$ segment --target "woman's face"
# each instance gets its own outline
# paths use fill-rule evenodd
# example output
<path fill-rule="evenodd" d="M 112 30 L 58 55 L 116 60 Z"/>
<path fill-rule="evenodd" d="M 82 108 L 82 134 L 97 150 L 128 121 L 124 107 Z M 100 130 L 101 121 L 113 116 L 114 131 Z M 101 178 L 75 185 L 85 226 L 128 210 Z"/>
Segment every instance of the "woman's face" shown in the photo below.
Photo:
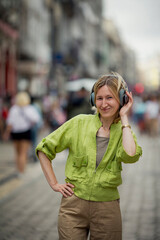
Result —
<path fill-rule="evenodd" d="M 120 104 L 119 103 L 112 93 L 110 89 L 107 85 L 105 85 L 99 89 L 96 95 L 96 105 L 97 109 L 100 114 L 102 118 L 109 119 L 113 119 L 113 121 L 115 117 L 117 112 L 119 109 Z"/>

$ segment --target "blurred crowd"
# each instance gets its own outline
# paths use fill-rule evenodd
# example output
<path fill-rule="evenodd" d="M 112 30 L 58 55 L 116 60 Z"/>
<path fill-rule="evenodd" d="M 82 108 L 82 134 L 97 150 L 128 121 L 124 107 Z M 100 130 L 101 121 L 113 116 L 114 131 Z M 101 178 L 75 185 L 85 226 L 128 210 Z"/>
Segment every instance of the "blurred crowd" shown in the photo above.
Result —
<path fill-rule="evenodd" d="M 144 133 L 152 137 L 157 137 L 160 133 L 160 94 L 156 93 L 150 93 L 140 96 L 134 96 L 134 101 L 132 114 L 133 120 L 134 123 L 137 124 L 140 133 Z"/>
<path fill-rule="evenodd" d="M 25 173 L 28 160 L 34 162 L 38 160 L 35 154 L 35 149 L 38 143 L 38 138 L 42 131 L 46 131 L 47 129 L 47 134 L 53 131 L 62 125 L 64 122 L 80 113 L 84 113 L 86 114 L 93 113 L 90 106 L 89 101 L 89 92 L 83 88 L 76 92 L 71 92 L 67 95 L 62 95 L 58 96 L 48 95 L 45 96 L 41 99 L 36 99 L 32 97 L 26 92 L 20 92 L 13 98 L 0 99 L 0 141 L 9 141 L 13 142 L 13 146 L 15 151 L 15 160 L 17 171 L 17 175 L 21 177 Z"/>
<path fill-rule="evenodd" d="M 49 95 L 44 96 L 42 99 L 34 98 L 31 97 L 31 105 L 35 108 L 38 113 L 40 117 L 39 123 L 36 125 L 35 129 L 41 130 L 45 127 L 49 128 L 49 131 L 52 132 L 60 126 L 67 120 L 77 115 L 82 113 L 87 114 L 92 114 L 93 112 L 89 103 L 89 92 L 85 88 L 81 88 L 78 92 L 70 92 L 66 95 L 55 96 Z M 133 122 L 138 126 L 140 133 L 145 133 L 151 136 L 157 136 L 160 132 L 160 94 L 156 93 L 148 93 L 150 94 L 134 95 L 134 102 L 131 115 Z M 0 99 L 0 140 L 3 141 L 3 137 L 6 126 L 8 116 L 11 108 L 15 103 L 15 98 Z"/>
<path fill-rule="evenodd" d="M 78 114 L 82 113 L 86 114 L 93 113 L 89 103 L 89 93 L 85 88 L 81 88 L 80 90 L 75 92 L 71 92 L 66 95 L 63 95 L 63 94 L 59 96 L 49 95 L 44 96 L 42 99 L 30 97 L 31 99 L 31 104 L 38 112 L 41 118 L 40 122 L 38 125 L 40 129 L 44 127 L 47 127 L 52 131 L 56 129 L 60 126 L 67 120 L 77 115 Z M 0 139 L 3 140 L 3 137 L 4 131 L 6 127 L 7 119 L 11 108 L 15 103 L 16 96 L 13 98 L 0 99 Z"/>
<path fill-rule="evenodd" d="M 0 99 L 0 141 L 13 141 L 13 145 L 15 149 L 15 157 L 17 169 L 21 175 L 25 170 L 28 160 L 35 162 L 37 161 L 35 154 L 35 148 L 38 142 L 38 137 L 41 132 L 46 129 L 50 132 L 54 131 L 56 129 L 69 119 L 81 113 L 87 114 L 94 113 L 89 103 L 89 92 L 85 88 L 81 88 L 79 91 L 73 92 L 69 92 L 68 95 L 63 95 L 57 96 L 47 95 L 40 99 L 35 99 L 29 96 L 29 94 L 25 92 L 19 92 L 14 98 Z M 152 137 L 156 137 L 160 135 L 160 96 L 157 94 L 150 93 L 152 94 L 134 95 L 134 102 L 131 115 L 134 124 L 136 124 L 140 132 L 148 135 Z"/>

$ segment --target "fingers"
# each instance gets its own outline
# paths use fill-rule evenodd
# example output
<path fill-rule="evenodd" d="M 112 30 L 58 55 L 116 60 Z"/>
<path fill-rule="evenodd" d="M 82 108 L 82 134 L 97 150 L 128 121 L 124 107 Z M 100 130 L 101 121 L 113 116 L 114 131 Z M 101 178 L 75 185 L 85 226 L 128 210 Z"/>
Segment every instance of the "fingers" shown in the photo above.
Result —
<path fill-rule="evenodd" d="M 126 114 L 128 116 L 130 112 L 131 108 L 133 104 L 133 100 L 132 93 L 131 92 L 127 92 L 126 90 L 126 93 L 129 99 L 128 103 L 126 104 L 121 108 L 119 114 L 120 112 L 120 116 L 121 118 L 125 116 Z"/>
<path fill-rule="evenodd" d="M 126 91 L 126 93 L 130 100 L 131 98 L 132 100 L 132 92 L 130 92 Z"/>
<path fill-rule="evenodd" d="M 70 183 L 66 183 L 67 185 L 68 186 L 72 188 L 74 188 L 74 185 Z"/>
<path fill-rule="evenodd" d="M 69 190 L 65 189 L 61 191 L 62 195 L 65 197 L 72 196 L 73 192 L 72 194 Z"/>
<path fill-rule="evenodd" d="M 71 184 L 67 183 L 67 184 L 62 185 L 62 189 L 60 191 L 64 197 L 72 196 L 73 192 L 74 193 L 72 189 L 74 186 Z"/>
<path fill-rule="evenodd" d="M 72 188 L 74 188 L 74 185 L 73 185 L 69 183 L 61 184 L 55 183 L 57 184 L 52 185 L 52 189 L 57 192 L 59 192 L 65 197 L 71 196 L 74 192 L 73 192 Z"/>
<path fill-rule="evenodd" d="M 133 100 L 132 92 L 127 92 L 126 90 L 126 93 L 129 98 L 129 100 L 127 104 L 125 104 L 129 106 L 131 104 L 132 106 Z"/>

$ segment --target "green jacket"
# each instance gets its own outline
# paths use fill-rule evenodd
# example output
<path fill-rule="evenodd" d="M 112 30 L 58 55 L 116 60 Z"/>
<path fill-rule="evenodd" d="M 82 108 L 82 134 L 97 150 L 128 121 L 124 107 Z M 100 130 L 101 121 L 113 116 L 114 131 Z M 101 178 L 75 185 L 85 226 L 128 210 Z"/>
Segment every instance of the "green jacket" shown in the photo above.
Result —
<path fill-rule="evenodd" d="M 42 151 L 51 160 L 55 158 L 56 154 L 68 148 L 69 149 L 69 153 L 65 168 L 66 182 L 70 182 L 75 186 L 74 191 L 75 195 L 85 200 L 98 201 L 111 201 L 119 198 L 119 194 L 117 188 L 122 182 L 121 173 L 122 167 L 120 162 L 129 163 L 133 163 L 137 161 L 142 154 L 142 150 L 140 146 L 138 146 L 135 135 L 133 134 L 136 144 L 136 154 L 133 156 L 129 156 L 125 151 L 122 144 L 122 137 L 121 122 L 115 123 L 111 125 L 110 134 L 110 138 L 108 146 L 102 160 L 96 169 L 96 133 L 102 124 L 99 118 L 98 114 L 94 115 L 83 115 L 83 114 L 75 117 L 65 123 L 55 131 L 50 134 L 39 143 L 35 151 Z"/>

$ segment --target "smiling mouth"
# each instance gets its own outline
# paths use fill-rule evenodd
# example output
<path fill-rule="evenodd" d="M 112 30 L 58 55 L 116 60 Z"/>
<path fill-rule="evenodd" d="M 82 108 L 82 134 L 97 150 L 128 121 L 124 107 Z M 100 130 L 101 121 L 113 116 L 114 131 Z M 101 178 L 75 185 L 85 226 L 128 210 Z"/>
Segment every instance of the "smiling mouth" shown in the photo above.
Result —
<path fill-rule="evenodd" d="M 107 108 L 103 109 L 100 109 L 105 112 L 105 111 L 109 111 L 110 109 L 111 108 Z"/>

